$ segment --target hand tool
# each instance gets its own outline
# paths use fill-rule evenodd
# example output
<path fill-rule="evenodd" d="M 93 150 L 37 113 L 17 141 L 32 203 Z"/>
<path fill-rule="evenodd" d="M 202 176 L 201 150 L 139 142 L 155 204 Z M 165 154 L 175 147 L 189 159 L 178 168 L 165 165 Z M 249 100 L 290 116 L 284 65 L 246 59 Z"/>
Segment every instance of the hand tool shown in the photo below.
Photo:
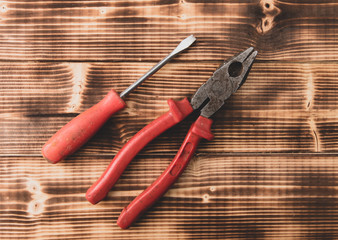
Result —
<path fill-rule="evenodd" d="M 159 198 L 165 193 L 183 171 L 185 167 L 194 153 L 200 140 L 204 138 L 210 141 L 214 136 L 210 131 L 212 120 L 210 118 L 224 103 L 244 82 L 258 52 L 251 47 L 224 63 L 215 71 L 210 79 L 199 88 L 192 98 L 190 104 L 186 97 L 180 101 L 168 100 L 170 110 L 166 113 L 146 126 L 127 142 L 114 158 L 106 170 L 99 179 L 88 190 L 86 194 L 87 200 L 94 204 L 103 199 L 116 182 L 130 162 L 143 147 L 158 135 L 182 120 L 195 110 L 200 109 L 200 116 L 192 125 L 180 149 L 174 159 L 169 166 L 157 180 L 123 210 L 118 220 L 118 225 L 122 228 L 126 228 L 144 211 L 148 208 Z"/>
<path fill-rule="evenodd" d="M 152 68 L 144 75 L 131 85 L 119 95 L 113 90 L 112 90 L 98 103 L 76 117 L 63 127 L 54 135 L 47 142 L 42 149 L 42 156 L 52 163 L 56 163 L 73 153 L 77 150 L 91 138 L 113 114 L 125 107 L 126 105 L 122 98 L 126 96 L 146 79 L 155 73 L 171 59 L 179 53 L 191 46 L 195 42 L 196 38 L 192 35 L 183 40 L 171 53 Z"/>

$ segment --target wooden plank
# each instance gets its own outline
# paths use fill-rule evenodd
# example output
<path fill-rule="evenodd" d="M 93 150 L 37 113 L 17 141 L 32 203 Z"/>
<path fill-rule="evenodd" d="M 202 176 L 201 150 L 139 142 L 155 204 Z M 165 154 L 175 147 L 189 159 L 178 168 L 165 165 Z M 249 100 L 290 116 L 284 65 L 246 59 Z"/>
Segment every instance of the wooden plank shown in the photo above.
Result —
<path fill-rule="evenodd" d="M 66 163 L 52 165 L 37 157 L 2 157 L 0 200 L 5 203 L 0 206 L 0 239 L 18 238 L 23 239 L 96 239 L 104 238 L 115 239 L 192 239 L 196 238 L 213 239 L 233 238 L 238 239 L 317 239 L 325 236 L 334 240 L 338 235 L 337 183 L 338 155 L 304 154 L 293 155 L 289 154 L 222 155 L 214 156 L 209 154 L 196 156 L 178 181 L 167 194 L 128 231 L 120 230 L 115 223 L 121 210 L 162 172 L 171 160 L 169 156 L 146 156 L 137 158 L 128 168 L 114 189 L 102 203 L 94 206 L 88 203 L 84 197 L 84 193 L 91 183 L 96 180 L 108 163 L 108 159 L 98 158 L 79 157 Z"/>
<path fill-rule="evenodd" d="M 16 1 L 4 0 L 0 4 L 1 16 L 0 33 L 1 37 L 0 50 L 0 61 L 17 60 L 82 61 L 149 61 L 162 58 L 182 39 L 188 35 L 195 34 L 199 42 L 186 53 L 178 57 L 182 60 L 221 60 L 225 56 L 231 56 L 234 51 L 239 51 L 249 46 L 254 46 L 259 52 L 258 59 L 270 60 L 306 61 L 313 60 L 337 60 L 337 16 L 338 4 L 334 1 L 308 2 L 263 0 L 259 1 L 201 1 L 189 0 L 163 1 L 159 0 L 141 1 Z"/>
<path fill-rule="evenodd" d="M 0 101 L 1 105 L 0 112 L 1 117 L 15 116 L 19 116 L 22 114 L 28 114 L 39 113 L 43 114 L 60 113 L 60 109 L 65 110 L 62 112 L 67 112 L 67 105 L 71 110 L 71 105 L 66 103 L 70 102 L 70 97 L 76 89 L 73 88 L 79 87 L 75 80 L 81 82 L 80 76 L 76 80 L 76 73 L 81 74 L 81 70 L 77 69 L 79 65 L 71 67 L 71 64 L 59 63 L 52 64 L 48 63 L 0 63 Z"/>
<path fill-rule="evenodd" d="M 200 153 L 230 152 L 337 152 L 337 116 L 336 112 L 337 100 L 335 95 L 337 82 L 337 64 L 315 63 L 300 63 L 294 64 L 277 62 L 266 63 L 257 61 L 254 66 L 245 84 L 214 117 L 213 131 L 216 137 L 212 142 L 202 144 L 199 149 Z M 71 119 L 100 100 L 112 87 L 119 93 L 151 67 L 154 63 L 13 63 L 0 65 L 1 77 L 1 92 L 0 125 L 2 130 L 0 134 L 0 152 L 5 155 L 22 154 L 39 154 L 41 147 L 49 137 Z M 216 62 L 191 63 L 189 65 L 173 62 L 167 65 L 126 98 L 128 107 L 111 118 L 98 134 L 78 154 L 103 154 L 112 156 L 138 131 L 146 124 L 167 111 L 166 100 L 170 98 L 179 99 L 190 97 L 199 86 L 209 77 L 220 63 Z M 159 138 L 146 148 L 143 153 L 156 153 L 165 151 L 172 154 L 176 152 L 194 118 L 191 117 Z"/>
<path fill-rule="evenodd" d="M 166 0 L 115 1 L 99 0 L 67 0 L 39 1 L 5 0 L 0 2 L 0 202 L 0 239 L 235 239 L 338 239 L 337 198 L 337 83 L 337 2 L 333 0 L 238 1 Z M 216 115 L 213 127 L 215 138 L 212 142 L 203 141 L 184 174 L 165 196 L 128 231 L 121 231 L 115 223 L 123 207 L 151 183 L 170 163 L 194 118 L 190 117 L 148 145 L 133 161 L 105 200 L 96 206 L 89 204 L 84 197 L 86 190 L 100 175 L 120 148 L 143 126 L 167 110 L 166 99 L 190 97 L 223 60 L 249 46 L 254 46 L 259 52 L 258 58 L 246 83 Z M 128 107 L 113 117 L 88 144 L 70 158 L 56 165 L 49 164 L 40 155 L 41 146 L 54 132 L 79 113 L 96 103 L 113 87 L 119 93 L 175 47 L 178 41 L 193 33 L 198 39 L 196 44 L 173 60 L 126 99 Z"/>
<path fill-rule="evenodd" d="M 38 115 L 80 113 L 102 99 L 107 92 L 111 89 L 121 92 L 150 69 L 155 63 L 124 62 L 122 63 L 0 63 L 0 70 L 0 98 L 1 104 L 0 117 L 26 115 L 33 116 Z M 235 111 L 286 111 L 290 114 L 296 115 L 312 109 L 319 111 L 334 110 L 337 103 L 335 96 L 338 71 L 336 63 L 317 63 L 311 64 L 303 63 L 264 62 L 256 61 L 245 84 L 230 100 L 226 106 L 227 110 Z M 127 114 L 134 114 L 131 110 L 142 109 L 137 115 L 142 114 L 147 115 L 151 119 L 157 115 L 164 112 L 167 107 L 165 101 L 169 98 L 179 99 L 186 96 L 190 97 L 200 85 L 208 79 L 222 61 L 217 62 L 188 62 L 190 63 L 171 62 L 137 88 L 126 100 L 130 110 Z"/>
<path fill-rule="evenodd" d="M 306 119 L 298 119 L 267 117 L 261 118 L 257 118 L 253 116 L 243 117 L 239 115 L 230 115 L 226 114 L 224 119 L 220 118 L 216 120 L 213 126 L 213 131 L 215 134 L 215 139 L 210 142 L 203 142 L 197 151 L 203 153 L 246 152 L 326 152 L 324 145 L 319 150 L 312 135 L 311 126 Z M 48 139 L 52 135 L 74 116 L 67 117 L 25 118 L 3 120 L 0 124 L 1 128 L 6 130 L 0 133 L 0 150 L 2 155 L 31 154 L 35 155 L 40 153 L 42 146 Z M 113 157 L 122 146 L 138 131 L 145 125 L 140 118 L 129 120 L 113 117 L 85 146 L 81 148 L 77 154 L 84 155 L 99 155 L 103 154 Z M 169 130 L 146 147 L 140 154 L 152 153 L 154 154 L 166 152 L 172 154 L 177 151 L 194 119 L 190 118 L 183 123 Z M 329 138 L 330 151 L 336 151 L 337 147 L 331 144 L 337 142 L 336 135 L 334 132 L 325 137 Z M 322 130 L 335 128 L 335 123 L 324 125 Z"/>

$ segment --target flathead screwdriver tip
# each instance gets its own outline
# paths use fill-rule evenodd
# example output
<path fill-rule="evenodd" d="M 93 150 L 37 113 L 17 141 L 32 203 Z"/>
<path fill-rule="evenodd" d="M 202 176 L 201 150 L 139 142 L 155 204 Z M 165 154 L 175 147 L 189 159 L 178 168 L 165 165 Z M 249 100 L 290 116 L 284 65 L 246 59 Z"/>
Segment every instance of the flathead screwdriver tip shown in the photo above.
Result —
<path fill-rule="evenodd" d="M 172 51 L 171 55 L 175 55 L 191 46 L 196 40 L 196 38 L 192 35 L 190 35 L 190 36 L 181 41 L 179 45 Z"/>

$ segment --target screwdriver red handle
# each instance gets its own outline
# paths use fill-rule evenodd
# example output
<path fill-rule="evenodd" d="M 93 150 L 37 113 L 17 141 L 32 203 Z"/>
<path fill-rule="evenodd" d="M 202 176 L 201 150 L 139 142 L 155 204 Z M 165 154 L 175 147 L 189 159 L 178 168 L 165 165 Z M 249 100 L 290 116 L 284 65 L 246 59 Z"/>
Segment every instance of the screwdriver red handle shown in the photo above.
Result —
<path fill-rule="evenodd" d="M 186 98 L 180 101 L 175 101 L 171 99 L 168 100 L 169 110 L 168 112 L 156 119 L 146 126 L 131 138 L 116 155 L 100 178 L 89 188 L 86 194 L 87 200 L 93 204 L 96 204 L 104 198 L 115 184 L 127 166 L 138 153 L 142 149 L 152 140 L 163 132 L 181 121 L 194 110 Z"/>
<path fill-rule="evenodd" d="M 191 127 L 182 145 L 177 154 L 171 163 L 165 171 L 152 184 L 131 202 L 128 206 L 124 208 L 121 214 L 118 219 L 117 224 L 123 229 L 127 228 L 146 210 L 150 207 L 162 196 L 163 196 L 170 187 L 178 178 L 185 168 L 192 157 L 201 139 L 204 138 L 210 140 L 214 137 L 210 130 L 212 122 L 212 120 L 204 117 L 200 116 L 196 121 Z"/>
<path fill-rule="evenodd" d="M 114 113 L 122 109 L 126 106 L 125 102 L 120 97 L 114 90 L 111 90 L 101 101 L 76 117 L 63 127 L 54 135 L 53 135 L 43 147 L 42 150 L 42 154 L 46 159 L 52 163 L 56 163 L 73 153 L 89 140 Z"/>

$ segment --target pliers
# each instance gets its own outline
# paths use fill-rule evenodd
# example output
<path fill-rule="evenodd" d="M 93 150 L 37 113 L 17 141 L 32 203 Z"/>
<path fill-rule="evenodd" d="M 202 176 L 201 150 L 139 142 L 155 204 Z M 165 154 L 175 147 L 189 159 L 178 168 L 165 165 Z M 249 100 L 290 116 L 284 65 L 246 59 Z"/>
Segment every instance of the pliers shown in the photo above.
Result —
<path fill-rule="evenodd" d="M 258 52 L 251 47 L 222 64 L 213 74 L 196 92 L 189 103 L 187 97 L 180 101 L 168 100 L 169 111 L 146 126 L 130 139 L 117 154 L 100 178 L 89 188 L 86 194 L 86 199 L 94 205 L 104 198 L 117 181 L 127 166 L 136 155 L 142 149 L 151 141 L 160 134 L 181 121 L 195 110 L 200 110 L 200 115 L 194 123 L 192 124 L 184 141 L 178 152 L 168 167 L 151 185 L 132 201 L 128 206 L 124 208 L 117 222 L 120 227 L 124 229 L 128 228 L 142 213 L 156 202 L 170 187 L 176 180 L 184 170 L 195 151 L 199 143 L 202 138 L 209 140 L 213 140 L 213 135 L 210 130 L 213 121 L 210 118 L 216 111 L 220 109 L 227 99 L 240 88 L 245 81 Z"/>

